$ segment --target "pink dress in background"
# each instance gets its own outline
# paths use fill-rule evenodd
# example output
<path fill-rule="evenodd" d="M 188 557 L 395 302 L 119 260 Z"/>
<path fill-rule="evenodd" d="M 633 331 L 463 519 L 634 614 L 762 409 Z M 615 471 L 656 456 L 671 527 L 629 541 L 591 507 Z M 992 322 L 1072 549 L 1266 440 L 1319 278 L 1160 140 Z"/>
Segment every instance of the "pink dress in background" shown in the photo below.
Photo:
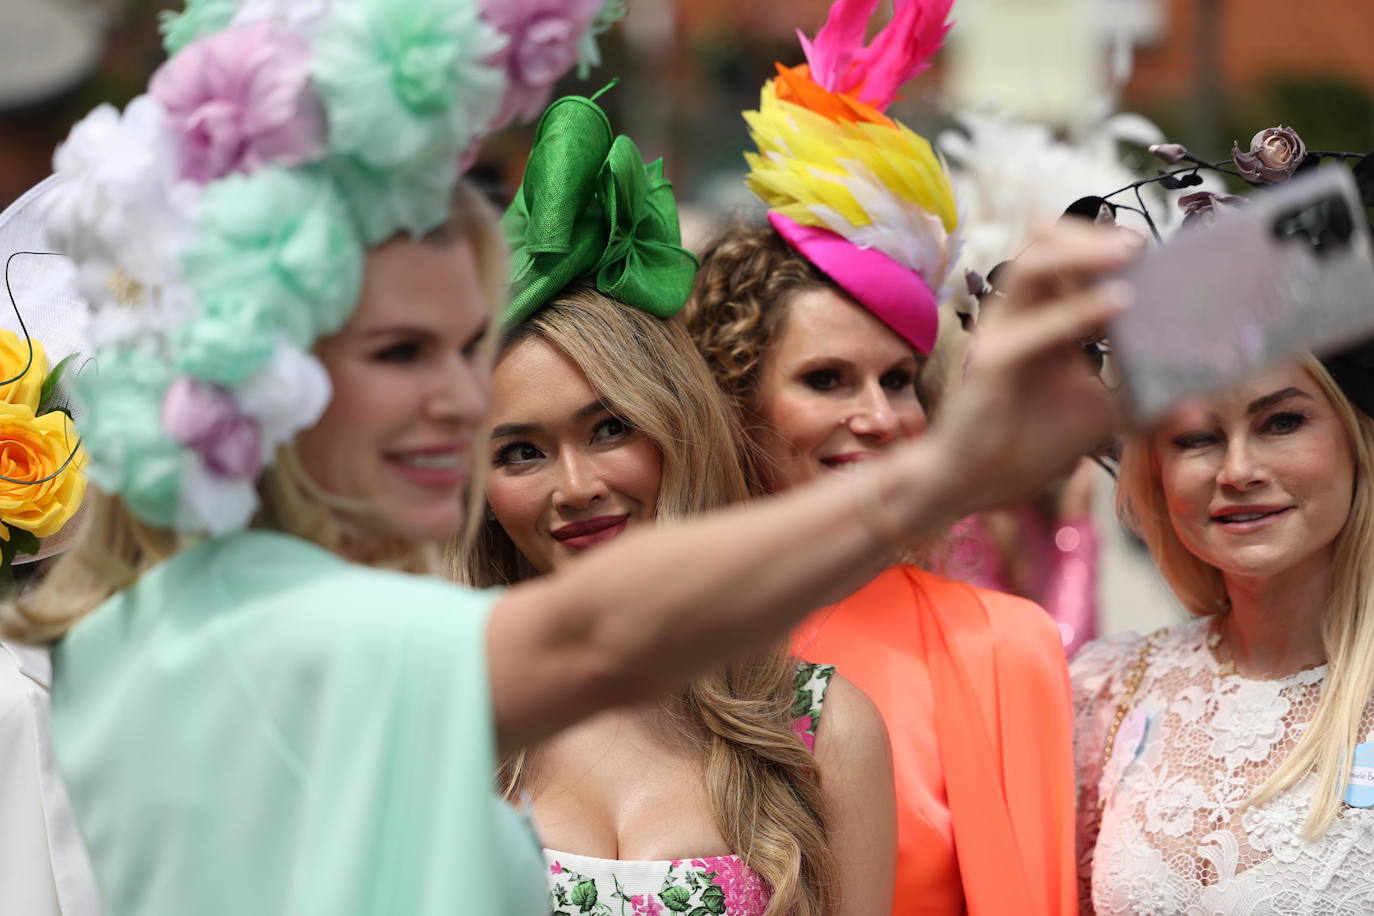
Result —
<path fill-rule="evenodd" d="M 1096 637 L 1097 602 L 1096 595 L 1099 544 L 1094 525 L 1088 516 L 1050 524 L 1031 506 L 1022 506 L 1015 511 L 1020 548 L 1024 551 L 1031 574 L 1028 589 L 1013 589 L 999 545 L 979 516 L 969 516 L 954 526 L 936 569 L 943 575 L 988 589 L 1022 595 L 1045 608 L 1058 626 L 1067 657 L 1072 658 L 1082 644 Z"/>

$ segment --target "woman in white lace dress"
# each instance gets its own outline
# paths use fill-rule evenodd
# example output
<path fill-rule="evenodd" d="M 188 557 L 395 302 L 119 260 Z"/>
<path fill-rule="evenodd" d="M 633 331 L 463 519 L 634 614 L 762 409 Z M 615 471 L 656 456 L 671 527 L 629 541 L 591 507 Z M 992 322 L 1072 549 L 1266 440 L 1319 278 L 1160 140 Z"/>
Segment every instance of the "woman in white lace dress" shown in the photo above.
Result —
<path fill-rule="evenodd" d="M 1374 424 L 1318 361 L 1309 358 L 1175 411 L 1152 435 L 1129 444 L 1123 460 L 1118 503 L 1195 619 L 1145 637 L 1130 635 L 1090 643 L 1072 664 L 1076 706 L 1083 909 L 1100 914 L 1349 914 L 1374 912 L 1374 812 L 1345 802 L 1357 745 L 1374 741 L 1370 702 L 1374 673 L 1374 487 Z"/>

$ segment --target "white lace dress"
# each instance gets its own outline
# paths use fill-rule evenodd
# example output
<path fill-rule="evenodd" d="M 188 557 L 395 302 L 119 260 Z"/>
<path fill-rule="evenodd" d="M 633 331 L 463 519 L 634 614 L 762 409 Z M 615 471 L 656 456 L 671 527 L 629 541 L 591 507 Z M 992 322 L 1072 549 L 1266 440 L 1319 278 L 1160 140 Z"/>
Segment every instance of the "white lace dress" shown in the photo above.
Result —
<path fill-rule="evenodd" d="M 1105 741 L 1130 669 L 1140 657 L 1144 637 L 1131 634 L 1087 644 L 1071 664 L 1076 710 L 1076 753 L 1079 782 L 1079 839 L 1083 910 L 1105 916 L 1132 914 L 1204 916 L 1296 916 L 1374 913 L 1374 809 L 1344 807 L 1332 826 L 1311 844 L 1300 838 L 1314 779 L 1310 778 L 1261 808 L 1243 806 L 1295 744 L 1313 714 L 1326 673 L 1324 666 L 1272 681 L 1219 675 L 1215 658 L 1206 645 L 1207 621 L 1197 620 L 1161 632 L 1131 711 L 1121 724 L 1111 762 L 1104 766 Z M 1367 707 L 1360 740 L 1369 742 L 1374 721 Z"/>

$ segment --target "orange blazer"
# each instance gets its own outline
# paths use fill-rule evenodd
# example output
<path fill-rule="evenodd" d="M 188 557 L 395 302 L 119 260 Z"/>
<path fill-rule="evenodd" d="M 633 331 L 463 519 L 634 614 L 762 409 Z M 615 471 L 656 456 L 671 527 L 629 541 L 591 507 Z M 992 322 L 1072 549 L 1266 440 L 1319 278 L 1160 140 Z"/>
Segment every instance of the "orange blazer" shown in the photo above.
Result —
<path fill-rule="evenodd" d="M 1023 599 L 958 583 L 909 566 L 895 566 L 843 601 L 811 616 L 793 635 L 793 651 L 802 658 L 833 664 L 871 697 L 885 719 L 892 743 L 898 810 L 897 916 L 970 913 L 974 916 L 1073 916 L 1077 915 L 1071 701 L 1066 664 L 1058 632 L 1043 608 Z"/>

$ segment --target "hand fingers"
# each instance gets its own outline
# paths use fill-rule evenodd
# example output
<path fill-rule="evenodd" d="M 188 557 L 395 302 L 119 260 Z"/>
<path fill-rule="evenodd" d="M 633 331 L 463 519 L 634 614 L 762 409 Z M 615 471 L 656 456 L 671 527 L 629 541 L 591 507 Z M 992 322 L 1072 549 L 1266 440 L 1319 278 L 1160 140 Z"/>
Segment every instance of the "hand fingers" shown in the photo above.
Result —
<path fill-rule="evenodd" d="M 1141 237 L 1135 233 L 1093 226 L 1079 221 L 1066 221 L 1046 231 L 1010 266 L 1007 286 L 1007 301 L 998 311 L 1016 311 L 1037 305 L 1041 300 L 1069 292 L 1101 275 L 1120 269 L 1132 260 L 1142 248 Z"/>
<path fill-rule="evenodd" d="M 974 349 L 977 361 L 993 361 L 1010 370 L 1016 364 L 1032 361 L 1045 354 L 1095 334 L 1129 305 L 1132 291 L 1126 284 L 1114 281 L 1091 287 L 1015 315 L 1004 315 L 982 331 Z"/>

